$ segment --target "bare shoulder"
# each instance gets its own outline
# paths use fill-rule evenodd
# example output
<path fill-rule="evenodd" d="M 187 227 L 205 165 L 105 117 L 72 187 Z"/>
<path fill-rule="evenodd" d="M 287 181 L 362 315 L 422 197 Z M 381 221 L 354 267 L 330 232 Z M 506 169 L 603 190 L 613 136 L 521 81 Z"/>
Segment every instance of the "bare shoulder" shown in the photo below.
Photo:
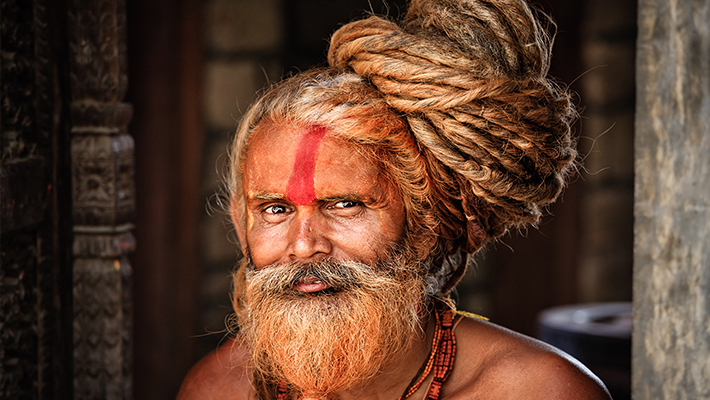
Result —
<path fill-rule="evenodd" d="M 224 399 L 235 399 L 244 400 L 253 398 L 253 393 L 247 368 L 248 354 L 245 347 L 239 340 L 232 338 L 213 352 L 206 356 L 191 369 L 185 378 L 176 400 L 211 399 L 217 400 Z"/>
<path fill-rule="evenodd" d="M 567 399 L 584 400 L 609 400 L 610 396 L 601 381 L 583 365 L 567 354 L 547 344 L 488 322 L 466 318 L 460 323 L 455 332 L 457 343 L 457 354 L 453 372 L 447 384 L 451 387 L 442 394 L 449 399 L 496 399 L 563 400 Z"/>

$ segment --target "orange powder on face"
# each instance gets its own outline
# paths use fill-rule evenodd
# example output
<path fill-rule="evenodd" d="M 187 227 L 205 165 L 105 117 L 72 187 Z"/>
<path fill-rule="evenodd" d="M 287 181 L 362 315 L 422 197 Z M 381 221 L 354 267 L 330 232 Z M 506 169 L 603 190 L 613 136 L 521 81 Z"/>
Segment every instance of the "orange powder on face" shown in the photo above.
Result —
<path fill-rule="evenodd" d="M 323 139 L 326 133 L 326 129 L 322 127 L 315 127 L 305 132 L 301 139 L 297 151 L 293 169 L 287 187 L 287 198 L 297 205 L 304 205 L 312 203 L 315 199 L 314 176 L 317 153 Z"/>

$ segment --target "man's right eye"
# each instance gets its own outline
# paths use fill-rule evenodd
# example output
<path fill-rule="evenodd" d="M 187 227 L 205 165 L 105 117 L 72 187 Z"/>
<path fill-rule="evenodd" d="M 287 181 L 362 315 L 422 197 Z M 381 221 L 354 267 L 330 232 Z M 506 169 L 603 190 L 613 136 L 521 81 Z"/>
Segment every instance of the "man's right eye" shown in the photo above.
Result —
<path fill-rule="evenodd" d="M 270 205 L 264 209 L 264 212 L 268 214 L 282 214 L 286 212 L 287 212 L 287 210 L 285 206 L 281 205 Z"/>

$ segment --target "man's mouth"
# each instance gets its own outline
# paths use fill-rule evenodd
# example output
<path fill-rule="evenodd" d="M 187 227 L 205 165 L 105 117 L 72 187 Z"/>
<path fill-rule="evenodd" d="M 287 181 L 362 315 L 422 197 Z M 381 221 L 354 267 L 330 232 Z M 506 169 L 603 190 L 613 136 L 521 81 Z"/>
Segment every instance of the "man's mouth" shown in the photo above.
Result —
<path fill-rule="evenodd" d="M 294 289 L 299 292 L 304 293 L 314 293 L 322 291 L 331 287 L 327 283 L 319 279 L 312 276 L 307 276 L 302 278 L 294 285 Z"/>

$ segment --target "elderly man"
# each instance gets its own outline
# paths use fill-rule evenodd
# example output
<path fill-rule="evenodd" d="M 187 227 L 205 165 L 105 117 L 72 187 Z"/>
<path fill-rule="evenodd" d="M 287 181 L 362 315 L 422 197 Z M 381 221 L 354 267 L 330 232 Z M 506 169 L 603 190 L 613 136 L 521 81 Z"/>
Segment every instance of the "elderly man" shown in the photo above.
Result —
<path fill-rule="evenodd" d="M 554 348 L 479 319 L 460 316 L 447 295 L 465 272 L 467 257 L 514 226 L 537 222 L 541 207 L 556 199 L 576 158 L 569 127 L 576 115 L 567 94 L 546 78 L 550 41 L 523 0 L 414 0 L 401 26 L 375 17 L 345 25 L 333 36 L 329 53 L 330 68 L 310 70 L 285 81 L 264 94 L 247 112 L 240 124 L 231 150 L 230 211 L 245 257 L 235 276 L 236 335 L 198 364 L 185 379 L 179 399 L 609 399 L 606 389 L 584 366 Z"/>

